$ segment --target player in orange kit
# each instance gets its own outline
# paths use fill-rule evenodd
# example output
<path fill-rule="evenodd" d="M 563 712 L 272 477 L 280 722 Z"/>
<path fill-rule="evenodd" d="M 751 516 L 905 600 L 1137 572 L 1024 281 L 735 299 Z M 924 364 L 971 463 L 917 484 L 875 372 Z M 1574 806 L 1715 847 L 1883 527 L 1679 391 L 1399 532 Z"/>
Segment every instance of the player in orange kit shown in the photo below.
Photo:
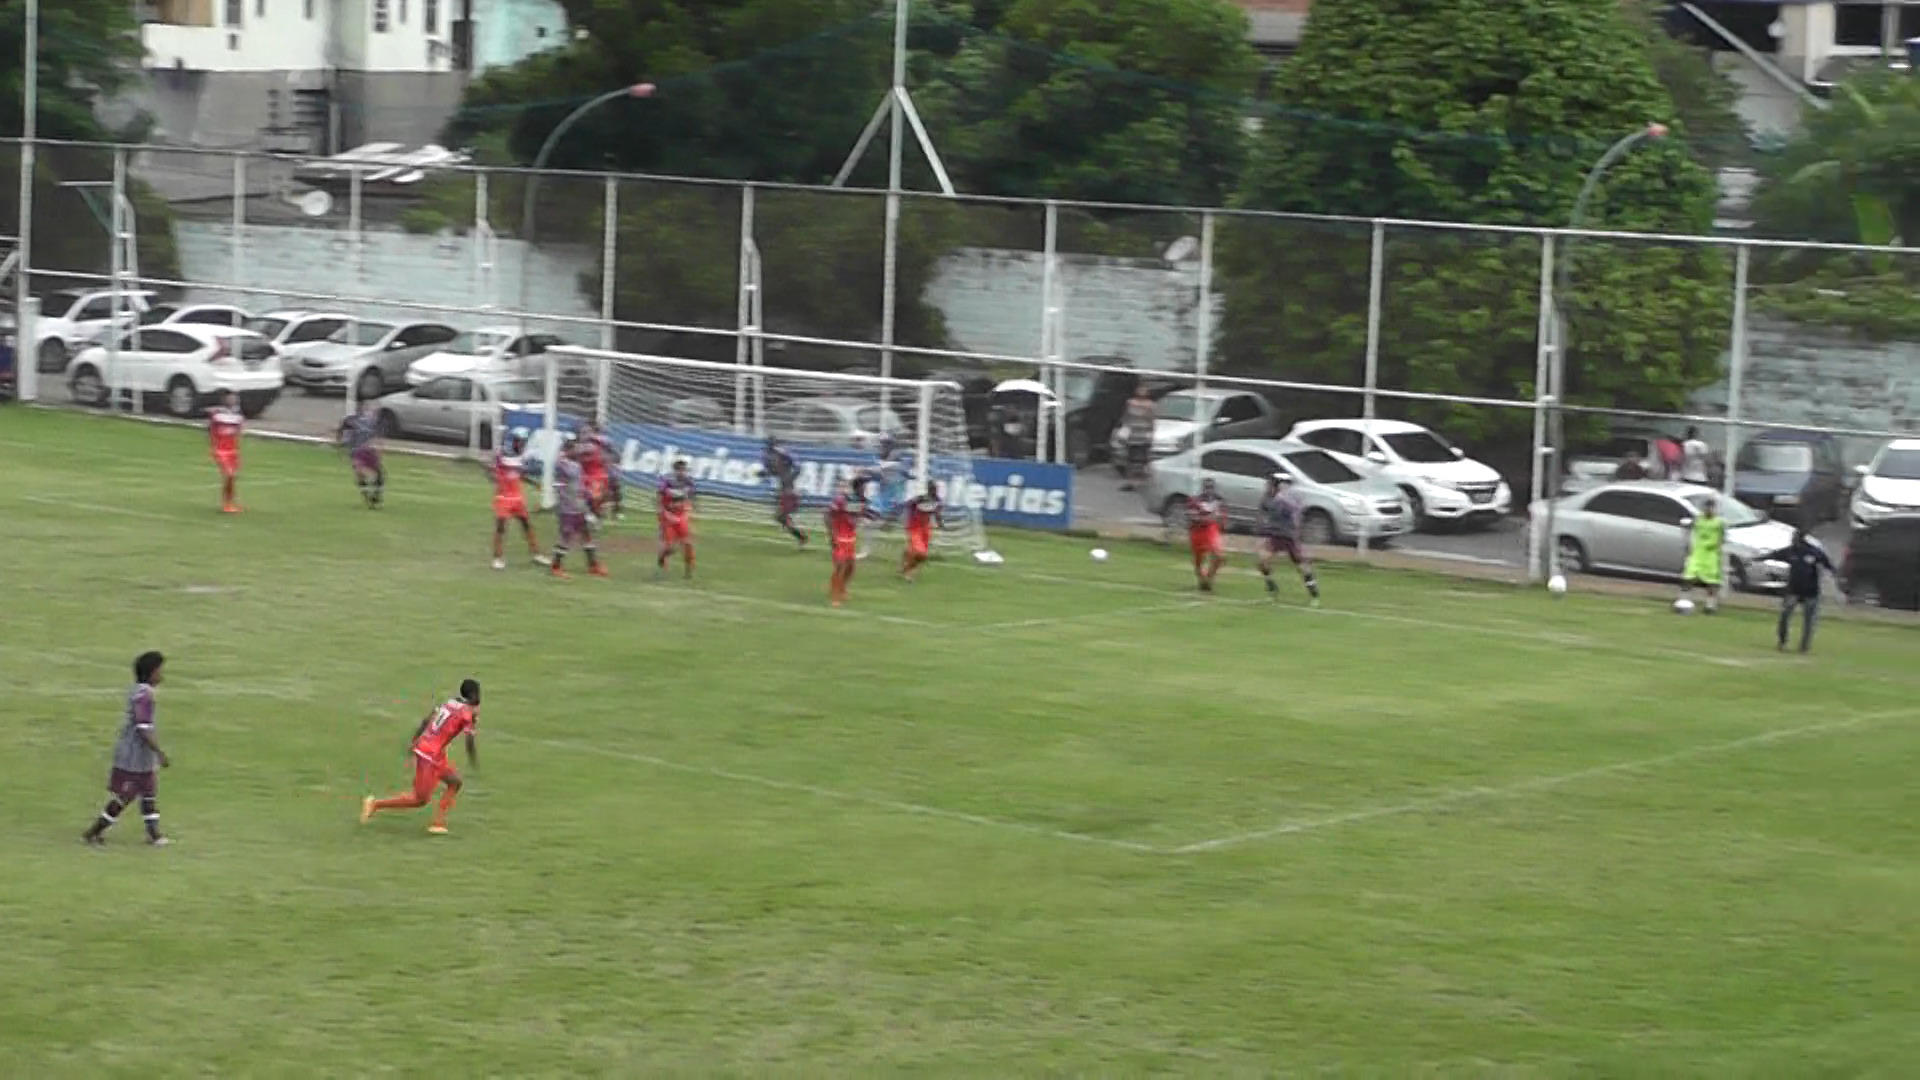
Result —
<path fill-rule="evenodd" d="M 847 482 L 843 480 L 836 485 L 835 494 L 826 511 L 825 516 L 830 537 L 833 568 L 830 585 L 830 603 L 837 608 L 843 605 L 857 563 L 859 522 L 866 514 L 864 503 L 856 501 Z"/>
<path fill-rule="evenodd" d="M 239 467 L 239 443 L 244 421 L 237 394 L 229 389 L 223 394 L 219 406 L 208 413 L 208 426 L 211 454 L 222 478 L 222 513 L 236 513 L 240 510 L 235 501 L 236 478 Z"/>
<path fill-rule="evenodd" d="M 932 528 L 944 528 L 943 509 L 936 482 L 928 480 L 923 494 L 908 501 L 905 508 L 905 524 L 906 546 L 899 575 L 907 582 L 913 582 L 919 567 L 927 561 L 930 550 Z"/>
<path fill-rule="evenodd" d="M 623 517 L 622 491 L 617 475 L 608 469 L 610 460 L 617 462 L 618 456 L 611 441 L 603 434 L 597 424 L 589 422 L 582 429 L 575 445 L 587 493 L 590 512 L 603 520 L 613 520 Z"/>
<path fill-rule="evenodd" d="M 691 516 L 695 495 L 695 487 L 685 458 L 674 462 L 670 473 L 660 481 L 657 495 L 660 544 L 656 565 L 656 577 L 664 574 L 668 563 L 676 549 L 682 552 L 685 576 L 690 579 L 694 574 L 695 556 L 691 527 Z"/>
<path fill-rule="evenodd" d="M 1188 499 L 1186 506 L 1189 528 L 1189 539 L 1198 586 L 1201 592 L 1212 592 L 1215 578 L 1221 566 L 1224 548 L 1222 531 L 1225 514 L 1225 507 L 1212 478 L 1203 480 L 1199 494 Z"/>
<path fill-rule="evenodd" d="M 523 464 L 524 436 L 509 435 L 503 449 L 488 460 L 488 472 L 494 487 L 492 506 L 495 520 L 493 543 L 493 569 L 506 569 L 503 554 L 504 539 L 510 521 L 518 521 L 527 543 L 530 556 L 537 562 L 541 561 L 523 490 Z"/>
<path fill-rule="evenodd" d="M 416 771 L 412 793 L 380 799 L 369 796 L 363 799 L 360 820 L 364 826 L 379 810 L 416 809 L 427 804 L 436 788 L 443 784 L 445 788 L 428 829 L 433 834 L 446 834 L 446 818 L 464 782 L 448 759 L 447 748 L 456 737 L 464 736 L 467 756 L 470 764 L 477 766 L 475 731 L 481 686 L 470 677 L 461 683 L 458 697 L 439 706 L 423 719 L 412 740 L 410 753 Z"/>

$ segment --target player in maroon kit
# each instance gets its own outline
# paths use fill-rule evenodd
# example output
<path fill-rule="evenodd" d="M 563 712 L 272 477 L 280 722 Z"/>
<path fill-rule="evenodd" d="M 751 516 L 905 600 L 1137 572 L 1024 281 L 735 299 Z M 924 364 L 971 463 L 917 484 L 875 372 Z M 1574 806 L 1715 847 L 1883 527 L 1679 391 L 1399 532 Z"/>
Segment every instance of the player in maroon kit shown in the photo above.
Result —
<path fill-rule="evenodd" d="M 597 424 L 588 423 L 582 429 L 576 443 L 578 449 L 577 458 L 581 466 L 591 513 L 605 520 L 623 516 L 622 490 L 616 472 L 609 468 L 610 462 L 617 462 L 617 454 L 611 442 L 602 432 Z"/>
<path fill-rule="evenodd" d="M 906 546 L 899 575 L 907 582 L 913 582 L 918 569 L 929 558 L 932 529 L 944 527 L 943 506 L 936 483 L 928 479 L 923 494 L 908 501 L 905 508 L 905 524 Z"/>
<path fill-rule="evenodd" d="M 691 528 L 691 519 L 695 490 L 685 459 L 675 461 L 670 474 L 661 480 L 658 490 L 658 509 L 660 544 L 655 576 L 662 575 L 675 549 L 682 551 L 685 576 L 690 579 L 694 573 L 695 557 Z"/>
<path fill-rule="evenodd" d="M 1212 479 L 1203 480 L 1199 494 L 1187 499 L 1186 509 L 1194 568 L 1200 591 L 1211 592 L 1223 558 L 1224 545 L 1222 532 L 1225 516 L 1225 508 Z"/>
<path fill-rule="evenodd" d="M 830 604 L 837 608 L 844 604 L 857 562 L 860 521 L 867 515 L 864 504 L 851 493 L 849 484 L 843 480 L 836 485 L 835 494 L 826 511 L 825 516 L 831 542 L 832 572 L 830 587 Z"/>
<path fill-rule="evenodd" d="M 376 812 L 398 809 L 416 809 L 427 804 L 436 788 L 444 784 L 445 788 L 428 829 L 432 834 L 445 834 L 447 816 L 463 786 L 463 780 L 448 758 L 448 748 L 455 738 L 463 736 L 469 764 L 477 766 L 475 734 L 481 686 L 470 677 L 461 683 L 459 696 L 439 706 L 424 717 L 411 740 L 410 756 L 416 772 L 411 793 L 380 799 L 370 796 L 363 799 L 360 820 L 364 826 Z"/>

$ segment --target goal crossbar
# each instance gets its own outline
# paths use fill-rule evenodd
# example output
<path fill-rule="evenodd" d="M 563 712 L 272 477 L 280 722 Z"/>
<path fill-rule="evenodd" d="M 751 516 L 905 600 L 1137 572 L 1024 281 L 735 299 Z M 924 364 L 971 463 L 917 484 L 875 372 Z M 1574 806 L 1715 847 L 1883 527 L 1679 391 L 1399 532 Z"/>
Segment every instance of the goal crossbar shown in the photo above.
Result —
<path fill-rule="evenodd" d="M 803 376 L 809 381 L 918 391 L 927 386 L 958 391 L 962 389 L 957 383 L 937 380 L 920 380 L 828 372 L 818 372 L 716 361 L 707 361 L 650 354 L 621 352 L 574 345 L 561 345 L 548 348 L 547 353 L 560 358 L 572 357 L 584 364 L 613 362 L 705 371 L 732 376 Z"/>

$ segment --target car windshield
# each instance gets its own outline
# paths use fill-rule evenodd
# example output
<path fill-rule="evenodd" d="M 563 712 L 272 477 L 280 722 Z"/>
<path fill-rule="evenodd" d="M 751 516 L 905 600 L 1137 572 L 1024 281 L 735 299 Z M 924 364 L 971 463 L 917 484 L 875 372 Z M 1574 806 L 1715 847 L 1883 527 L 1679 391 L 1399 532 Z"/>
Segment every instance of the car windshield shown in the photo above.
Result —
<path fill-rule="evenodd" d="M 1783 442 L 1749 442 L 1740 450 L 1735 468 L 1766 473 L 1802 473 L 1812 471 L 1814 458 L 1812 447 L 1806 444 Z"/>
<path fill-rule="evenodd" d="M 1192 395 L 1178 394 L 1171 394 L 1159 400 L 1156 407 L 1158 418 L 1181 421 L 1195 420 L 1196 400 Z"/>
<path fill-rule="evenodd" d="M 1702 512 L 1709 498 L 1714 500 L 1721 517 L 1726 520 L 1728 527 L 1733 528 L 1760 523 L 1766 520 L 1765 516 L 1737 500 L 1728 500 L 1702 493 L 1687 496 L 1687 501 L 1698 512 Z"/>
<path fill-rule="evenodd" d="M 177 309 L 169 305 L 156 305 L 138 316 L 137 325 L 148 326 L 160 324 L 173 315 Z"/>
<path fill-rule="evenodd" d="M 360 346 L 367 346 L 379 344 L 394 329 L 391 324 L 372 322 L 362 322 L 343 326 L 327 338 L 329 342 L 338 344 L 347 343 Z"/>
<path fill-rule="evenodd" d="M 1651 438 L 1646 436 L 1614 436 L 1599 446 L 1586 451 L 1586 456 L 1601 457 L 1616 460 L 1628 457 L 1640 457 L 1649 453 Z"/>
<path fill-rule="evenodd" d="M 1417 464 L 1442 463 L 1454 460 L 1455 456 L 1450 446 L 1435 435 L 1422 431 L 1383 435 L 1382 440 L 1403 460 Z"/>
<path fill-rule="evenodd" d="M 494 395 L 498 400 L 511 403 L 521 403 L 538 402 L 544 400 L 544 389 L 541 384 L 531 380 L 515 380 L 495 384 L 493 388 Z"/>
<path fill-rule="evenodd" d="M 288 320 L 276 318 L 256 317 L 245 320 L 243 327 L 270 339 L 275 339 L 288 325 Z"/>
<path fill-rule="evenodd" d="M 1286 455 L 1287 461 L 1313 482 L 1321 484 L 1339 484 L 1360 480 L 1360 476 L 1323 451 L 1314 450 L 1294 452 Z"/>
<path fill-rule="evenodd" d="M 492 353 L 507 342 L 509 335 L 490 331 L 468 331 L 458 335 L 444 347 L 443 351 L 450 353 L 464 355 L 484 355 Z"/>
<path fill-rule="evenodd" d="M 1920 448 L 1910 448 L 1894 449 L 1890 448 L 1883 452 L 1873 468 L 1872 474 L 1877 477 L 1896 480 L 1920 480 Z"/>

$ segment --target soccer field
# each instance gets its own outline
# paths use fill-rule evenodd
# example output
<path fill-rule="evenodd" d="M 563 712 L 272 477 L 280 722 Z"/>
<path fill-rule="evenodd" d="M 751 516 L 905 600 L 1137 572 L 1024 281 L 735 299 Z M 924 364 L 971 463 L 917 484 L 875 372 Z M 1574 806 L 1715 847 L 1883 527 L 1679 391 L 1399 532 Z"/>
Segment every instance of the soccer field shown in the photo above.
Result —
<path fill-rule="evenodd" d="M 1096 565 L 1081 541 L 996 533 L 1005 566 L 935 564 L 911 587 L 868 560 L 845 611 L 825 607 L 826 557 L 737 523 L 702 532 L 698 580 L 653 582 L 646 513 L 613 529 L 610 581 L 489 570 L 489 490 L 475 466 L 392 456 L 388 509 L 361 509 L 343 459 L 306 445 L 249 443 L 238 516 L 222 517 L 201 432 L 10 408 L 0 414 L 7 534 L 0 667 L 7 842 L 0 882 L 0 1075 L 1130 1074 L 1511 1072 L 1522 1075 L 1907 1075 L 1920 1058 L 1920 713 L 1914 629 L 1830 621 L 1812 658 L 1776 655 L 1764 615 L 1677 619 L 1647 600 L 1541 593 L 1347 565 L 1323 568 L 1327 608 L 1308 611 L 1293 580 L 1273 605 L 1239 559 L 1214 597 L 1197 597 L 1179 553 L 1127 543 Z M 131 813 L 97 852 L 78 841 L 98 807 L 133 656 L 150 647 L 168 654 L 157 733 L 174 760 L 159 793 L 171 849 L 147 849 Z M 479 760 L 444 838 L 425 834 L 426 811 L 355 821 L 360 796 L 406 785 L 406 743 L 423 711 L 471 674 L 484 684 Z"/>

